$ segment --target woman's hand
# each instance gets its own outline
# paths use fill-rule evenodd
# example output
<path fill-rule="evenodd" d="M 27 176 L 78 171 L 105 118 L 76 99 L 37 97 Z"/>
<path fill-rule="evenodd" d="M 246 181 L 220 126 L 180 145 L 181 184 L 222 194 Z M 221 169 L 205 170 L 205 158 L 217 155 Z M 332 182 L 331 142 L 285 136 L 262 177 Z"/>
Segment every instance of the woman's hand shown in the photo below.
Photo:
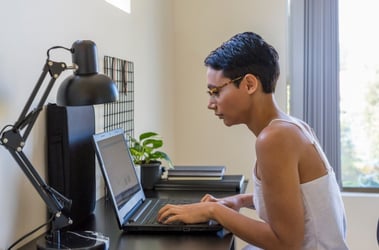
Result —
<path fill-rule="evenodd" d="M 202 202 L 198 203 L 189 204 L 181 205 L 173 205 L 169 204 L 162 207 L 158 213 L 157 219 L 160 223 L 169 224 L 175 222 L 180 221 L 187 224 L 192 224 L 197 223 L 206 222 L 212 219 L 211 214 L 212 207 L 217 203 L 209 202 Z"/>
<path fill-rule="evenodd" d="M 189 224 L 196 223 L 206 222 L 210 220 L 216 220 L 214 213 L 216 206 L 222 206 L 227 207 L 237 211 L 242 207 L 253 207 L 252 194 L 240 194 L 223 198 L 216 198 L 210 194 L 206 194 L 199 203 L 188 204 L 184 205 L 173 205 L 169 204 L 162 207 L 158 213 L 157 219 L 159 222 L 167 224 L 179 221 Z"/>

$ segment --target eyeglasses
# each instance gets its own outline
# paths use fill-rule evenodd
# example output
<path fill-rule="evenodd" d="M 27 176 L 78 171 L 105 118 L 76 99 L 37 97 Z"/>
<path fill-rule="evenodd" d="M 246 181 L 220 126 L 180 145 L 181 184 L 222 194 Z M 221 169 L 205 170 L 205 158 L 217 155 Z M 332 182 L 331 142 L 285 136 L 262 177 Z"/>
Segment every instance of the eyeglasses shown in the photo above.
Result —
<path fill-rule="evenodd" d="M 245 76 L 240 76 L 236 78 L 229 81 L 225 83 L 220 86 L 217 86 L 213 87 L 208 90 L 207 91 L 207 92 L 211 97 L 218 96 L 220 92 L 220 90 L 229 84 L 234 83 L 234 82 L 239 80 L 243 78 Z"/>

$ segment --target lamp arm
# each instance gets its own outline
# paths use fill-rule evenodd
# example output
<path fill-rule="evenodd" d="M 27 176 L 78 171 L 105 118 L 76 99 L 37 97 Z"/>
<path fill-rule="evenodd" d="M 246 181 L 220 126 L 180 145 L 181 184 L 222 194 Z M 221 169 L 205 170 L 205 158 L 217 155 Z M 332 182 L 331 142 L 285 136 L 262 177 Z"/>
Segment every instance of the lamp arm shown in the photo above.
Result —
<path fill-rule="evenodd" d="M 42 109 L 53 86 L 56 80 L 64 70 L 68 69 L 67 68 L 66 64 L 62 62 L 55 62 L 48 59 L 44 65 L 43 70 L 39 78 L 20 115 L 18 119 L 15 123 L 12 129 L 18 130 L 22 130 L 26 126 L 27 126 L 22 137 L 25 142 L 34 124 L 37 119 L 39 114 Z M 51 78 L 38 104 L 36 108 L 29 112 L 30 108 L 38 93 L 48 73 L 50 74 Z"/>
<path fill-rule="evenodd" d="M 67 198 L 46 184 L 22 150 L 26 140 L 41 111 L 46 100 L 56 80 L 63 71 L 67 69 L 66 63 L 64 63 L 47 60 L 43 68 L 43 71 L 40 76 L 18 119 L 12 127 L 8 129 L 4 128 L 0 133 L 1 139 L 0 144 L 7 148 L 10 153 L 39 194 L 48 207 L 48 209 L 54 216 L 52 224 L 52 231 L 56 231 L 68 225 L 72 224 L 72 220 L 64 214 L 71 210 L 71 200 Z M 51 78 L 36 108 L 29 112 L 30 108 L 38 93 L 48 73 L 50 74 Z M 21 132 L 25 127 L 23 135 Z"/>
<path fill-rule="evenodd" d="M 25 119 L 27 116 L 27 112 L 29 112 L 31 105 L 37 94 L 48 72 L 48 70 L 47 63 L 44 64 L 43 70 L 39 78 L 39 79 L 35 85 L 35 86 L 24 107 L 23 110 L 19 116 L 18 120 L 15 122 L 14 127 L 16 129 L 22 129 L 26 124 Z"/>
<path fill-rule="evenodd" d="M 22 151 L 18 152 L 8 147 L 7 148 L 12 156 L 16 161 L 36 190 L 47 206 L 50 213 L 54 215 L 52 226 L 52 230 L 55 231 L 56 230 L 72 224 L 73 222 L 70 218 L 65 215 L 65 212 L 69 211 L 71 207 L 71 200 L 70 200 L 46 184 L 45 182 L 40 176 L 26 156 Z"/>

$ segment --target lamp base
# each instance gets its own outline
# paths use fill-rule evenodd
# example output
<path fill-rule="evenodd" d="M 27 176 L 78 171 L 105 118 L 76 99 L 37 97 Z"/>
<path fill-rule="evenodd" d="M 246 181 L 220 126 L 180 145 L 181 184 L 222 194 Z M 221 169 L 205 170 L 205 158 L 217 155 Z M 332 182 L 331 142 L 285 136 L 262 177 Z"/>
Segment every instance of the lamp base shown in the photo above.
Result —
<path fill-rule="evenodd" d="M 54 239 L 53 241 L 49 235 L 37 241 L 37 249 L 46 250 L 62 249 L 85 250 L 89 249 L 98 250 L 109 250 L 109 238 L 97 232 L 87 231 L 81 231 L 77 232 L 71 231 L 66 231 L 64 232 L 60 232 L 60 240 Z"/>

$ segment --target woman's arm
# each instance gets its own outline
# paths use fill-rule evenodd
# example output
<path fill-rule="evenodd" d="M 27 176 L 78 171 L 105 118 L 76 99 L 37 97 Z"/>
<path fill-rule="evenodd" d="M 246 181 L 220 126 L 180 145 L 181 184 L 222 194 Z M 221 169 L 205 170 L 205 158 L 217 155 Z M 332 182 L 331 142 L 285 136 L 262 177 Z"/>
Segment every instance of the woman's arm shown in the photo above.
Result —
<path fill-rule="evenodd" d="M 277 126 L 270 126 L 263 130 L 257 139 L 256 145 L 257 159 L 257 166 L 256 173 L 261 182 L 262 193 L 267 215 L 266 221 L 269 225 L 274 237 L 265 240 L 265 243 L 272 243 L 267 245 L 268 247 L 283 246 L 279 249 L 300 249 L 303 242 L 305 229 L 303 200 L 301 190 L 299 167 L 300 159 L 306 146 L 298 130 L 295 126 L 286 124 Z"/>
<path fill-rule="evenodd" d="M 217 202 L 235 210 L 238 211 L 243 207 L 248 208 L 255 209 L 253 201 L 253 195 L 251 194 L 239 194 L 223 198 L 216 198 L 210 194 L 206 194 L 201 200 L 201 202 Z"/>

